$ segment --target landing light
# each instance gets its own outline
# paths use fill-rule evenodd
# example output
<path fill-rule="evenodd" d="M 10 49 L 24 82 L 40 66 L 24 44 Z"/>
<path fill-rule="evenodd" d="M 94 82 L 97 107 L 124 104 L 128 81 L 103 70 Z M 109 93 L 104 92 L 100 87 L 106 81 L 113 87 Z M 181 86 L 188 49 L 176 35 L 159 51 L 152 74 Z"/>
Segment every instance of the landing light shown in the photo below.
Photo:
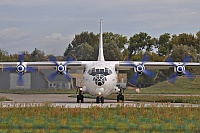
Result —
<path fill-rule="evenodd" d="M 101 95 L 103 93 L 99 92 L 98 95 Z"/>

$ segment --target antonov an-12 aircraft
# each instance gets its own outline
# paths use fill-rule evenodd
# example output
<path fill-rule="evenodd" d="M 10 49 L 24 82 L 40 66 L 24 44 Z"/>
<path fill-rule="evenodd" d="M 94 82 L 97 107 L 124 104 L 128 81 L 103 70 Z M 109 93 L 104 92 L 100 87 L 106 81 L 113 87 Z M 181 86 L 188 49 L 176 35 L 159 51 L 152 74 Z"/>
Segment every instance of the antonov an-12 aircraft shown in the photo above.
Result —
<path fill-rule="evenodd" d="M 96 61 L 57 61 L 53 58 L 50 58 L 51 62 L 50 61 L 42 62 L 24 62 L 22 57 L 19 56 L 19 62 L 0 62 L 0 68 L 8 70 L 15 70 L 19 75 L 18 82 L 19 86 L 23 84 L 23 74 L 26 72 L 31 72 L 38 68 L 43 69 L 51 69 L 56 72 L 49 77 L 52 79 L 57 75 L 64 75 L 68 79 L 70 78 L 68 72 L 69 69 L 83 70 L 84 87 L 79 88 L 79 92 L 77 96 L 77 102 L 84 102 L 84 98 L 83 93 L 88 93 L 96 97 L 96 103 L 104 103 L 104 97 L 109 95 L 113 93 L 118 93 L 117 101 L 124 100 L 124 96 L 122 94 L 119 85 L 117 88 L 117 83 L 118 79 L 117 75 L 119 70 L 135 70 L 135 75 L 131 79 L 132 83 L 136 83 L 138 76 L 143 73 L 151 77 L 155 76 L 149 69 L 165 69 L 174 68 L 175 73 L 172 77 L 172 80 L 175 80 L 177 76 L 180 76 L 184 74 L 189 78 L 193 77 L 192 76 L 189 71 L 186 70 L 186 66 L 188 68 L 199 67 L 200 63 L 191 63 L 187 57 L 184 62 L 148 62 L 145 58 L 141 61 L 105 61 L 104 57 L 103 48 L 102 25 L 102 20 L 100 20 L 100 28 L 99 47 L 99 51 L 98 60 Z M 56 67 L 56 71 L 54 70 Z"/>

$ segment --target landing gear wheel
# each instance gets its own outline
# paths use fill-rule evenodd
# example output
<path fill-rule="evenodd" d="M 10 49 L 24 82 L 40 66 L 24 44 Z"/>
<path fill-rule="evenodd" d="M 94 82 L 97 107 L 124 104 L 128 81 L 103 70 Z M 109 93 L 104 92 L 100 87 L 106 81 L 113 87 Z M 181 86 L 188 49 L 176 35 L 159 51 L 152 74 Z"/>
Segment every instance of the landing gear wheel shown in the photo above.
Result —
<path fill-rule="evenodd" d="M 124 99 L 124 95 L 122 93 L 122 89 L 120 89 L 119 94 L 117 96 L 117 102 L 122 101 L 123 103 Z"/>
<path fill-rule="evenodd" d="M 96 103 L 101 103 L 99 102 L 104 103 L 104 97 L 102 95 L 101 97 L 97 96 L 96 99 Z"/>
<path fill-rule="evenodd" d="M 96 103 L 100 103 L 100 97 L 98 95 L 96 98 Z"/>
<path fill-rule="evenodd" d="M 117 95 L 117 102 L 122 101 L 124 101 L 124 95 L 120 94 L 122 95 Z"/>
<path fill-rule="evenodd" d="M 81 93 L 81 95 L 77 95 L 77 102 L 78 104 L 81 99 L 81 103 L 84 103 L 84 97 Z"/>
<path fill-rule="evenodd" d="M 104 97 L 102 96 L 100 100 L 101 100 L 101 103 L 104 103 Z"/>

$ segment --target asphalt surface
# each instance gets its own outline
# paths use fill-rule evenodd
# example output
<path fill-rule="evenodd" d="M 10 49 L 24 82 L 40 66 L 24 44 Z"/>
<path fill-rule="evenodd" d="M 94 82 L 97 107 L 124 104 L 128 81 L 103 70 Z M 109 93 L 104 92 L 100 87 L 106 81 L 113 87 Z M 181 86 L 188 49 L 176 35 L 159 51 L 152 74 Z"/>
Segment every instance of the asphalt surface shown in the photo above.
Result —
<path fill-rule="evenodd" d="M 98 104 L 94 102 L 97 101 L 94 99 L 84 98 L 84 103 L 76 103 L 76 98 L 70 97 L 69 98 L 70 94 L 10 94 L 0 93 L 0 97 L 5 97 L 9 99 L 11 99 L 14 101 L 4 101 L 0 102 L 3 107 L 7 107 L 18 106 L 22 107 L 27 106 L 41 106 L 47 103 L 51 105 L 52 106 L 60 106 L 68 108 L 86 108 L 95 106 L 104 107 L 115 107 L 118 105 L 126 106 L 141 107 L 153 107 L 151 106 L 158 107 L 200 107 L 200 104 L 196 104 L 180 103 L 163 103 L 143 102 L 129 101 L 125 101 L 122 103 L 117 103 L 116 100 L 109 100 L 105 99 L 105 103 L 101 104 L 102 103 Z"/>

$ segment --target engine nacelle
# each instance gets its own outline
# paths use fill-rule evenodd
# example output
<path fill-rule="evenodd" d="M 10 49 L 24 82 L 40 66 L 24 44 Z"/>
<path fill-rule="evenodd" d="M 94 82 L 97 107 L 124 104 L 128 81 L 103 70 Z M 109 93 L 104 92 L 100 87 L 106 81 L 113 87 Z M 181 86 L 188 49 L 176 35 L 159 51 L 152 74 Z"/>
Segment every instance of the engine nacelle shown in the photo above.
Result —
<path fill-rule="evenodd" d="M 112 91 L 113 94 L 118 94 L 120 91 L 120 89 L 116 86 Z"/>
<path fill-rule="evenodd" d="M 174 72 L 175 72 L 179 75 L 177 76 L 182 76 L 184 74 L 185 70 L 185 66 L 181 65 L 174 67 Z"/>
<path fill-rule="evenodd" d="M 134 68 L 135 72 L 139 73 L 139 75 L 141 75 L 145 69 L 144 65 L 138 64 L 140 65 L 138 65 L 135 67 Z"/>
<path fill-rule="evenodd" d="M 17 65 L 16 68 L 16 72 L 18 73 L 22 73 L 26 72 L 26 67 L 23 65 Z"/>
<path fill-rule="evenodd" d="M 63 64 L 59 65 L 56 67 L 56 72 L 57 70 L 60 75 L 65 75 L 66 73 L 66 65 L 61 65 Z"/>

